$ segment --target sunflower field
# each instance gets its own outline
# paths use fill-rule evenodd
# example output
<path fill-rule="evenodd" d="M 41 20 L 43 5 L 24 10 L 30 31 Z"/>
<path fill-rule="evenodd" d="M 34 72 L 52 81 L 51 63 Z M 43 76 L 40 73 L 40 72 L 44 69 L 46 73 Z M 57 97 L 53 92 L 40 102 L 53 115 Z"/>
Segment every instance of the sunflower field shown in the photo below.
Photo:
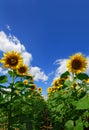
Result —
<path fill-rule="evenodd" d="M 54 130 L 89 130 L 89 76 L 85 73 L 83 73 L 87 67 L 87 59 L 80 53 L 79 53 L 70 57 L 70 58 L 67 63 L 68 71 L 67 71 L 59 76 L 61 77 L 56 78 L 53 82 L 51 87 L 48 88 L 48 98 L 47 103 L 49 115 L 51 120 L 52 128 Z"/>
<path fill-rule="evenodd" d="M 23 58 L 20 53 L 13 51 L 10 52 L 8 52 L 4 53 L 2 58 L 0 61 L 1 65 L 2 63 L 2 68 L 7 69 L 7 74 L 3 75 L 0 76 L 0 130 L 89 130 L 89 78 L 88 74 L 84 73 L 88 66 L 88 62 L 86 57 L 85 57 L 80 53 L 75 54 L 70 57 L 66 64 L 68 70 L 64 73 L 62 73 L 59 77 L 55 78 L 51 85 L 47 90 L 48 94 L 47 96 L 47 100 L 45 101 L 43 96 L 42 95 L 42 88 L 37 87 L 34 83 L 34 78 L 32 74 L 28 74 L 29 70 L 29 67 L 23 63 Z"/>

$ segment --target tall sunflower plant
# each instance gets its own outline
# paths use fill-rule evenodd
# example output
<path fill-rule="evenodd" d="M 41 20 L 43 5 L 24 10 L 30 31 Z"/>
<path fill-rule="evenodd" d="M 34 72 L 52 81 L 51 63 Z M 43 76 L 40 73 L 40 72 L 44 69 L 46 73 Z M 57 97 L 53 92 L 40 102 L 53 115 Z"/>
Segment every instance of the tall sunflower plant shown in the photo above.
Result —
<path fill-rule="evenodd" d="M 35 84 L 34 83 L 33 76 L 30 74 L 28 74 L 29 68 L 27 65 L 23 64 L 23 58 L 20 53 L 13 51 L 9 52 L 4 53 L 2 58 L 0 61 L 0 62 L 3 66 L 1 67 L 8 70 L 8 73 L 5 75 L 1 75 L 0 78 L 0 129 L 5 130 L 14 130 L 17 128 L 20 130 L 24 130 L 33 129 L 34 126 L 34 130 L 40 127 L 43 122 L 42 121 L 42 112 L 45 106 L 45 103 L 41 95 L 42 89 L 40 88 L 38 92 Z M 38 126 L 34 125 L 35 123 L 36 125 L 38 120 L 34 119 L 37 118 L 40 113 L 41 117 L 39 116 L 39 122 Z M 39 109 L 37 114 L 36 109 L 36 108 L 38 109 L 40 106 L 40 111 Z M 41 108 L 41 104 L 42 102 L 43 106 Z"/>
<path fill-rule="evenodd" d="M 88 130 L 89 128 L 89 75 L 84 72 L 87 68 L 88 66 L 88 62 L 86 57 L 84 57 L 82 53 L 79 53 L 72 55 L 69 59 L 66 64 L 68 70 L 53 81 L 52 86 L 48 88 L 48 98 L 47 103 L 50 117 L 53 130 Z"/>

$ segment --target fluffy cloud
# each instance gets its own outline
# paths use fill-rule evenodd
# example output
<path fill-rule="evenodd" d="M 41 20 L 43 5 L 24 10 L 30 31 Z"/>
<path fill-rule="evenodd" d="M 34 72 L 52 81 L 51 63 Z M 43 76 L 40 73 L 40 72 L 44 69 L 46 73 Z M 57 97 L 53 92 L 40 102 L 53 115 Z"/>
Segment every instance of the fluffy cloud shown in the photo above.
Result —
<path fill-rule="evenodd" d="M 24 45 L 22 44 L 21 43 L 16 37 L 11 35 L 10 33 L 8 37 L 5 33 L 6 32 L 0 31 L 0 49 L 2 52 L 11 51 L 13 50 L 21 53 L 24 60 L 24 63 L 28 65 L 28 67 L 31 63 L 32 58 L 32 54 L 26 51 L 26 49 Z M 38 67 L 31 67 L 31 72 L 34 76 L 35 80 L 39 81 L 38 80 L 46 81 L 48 78 L 43 71 L 40 71 L 42 70 Z M 4 73 L 5 75 L 6 71 L 5 71 L 0 67 L 0 72 Z"/>
<path fill-rule="evenodd" d="M 42 79 L 42 81 L 47 81 L 48 79 L 48 75 L 47 77 L 43 71 L 40 71 L 42 70 L 38 67 L 31 67 L 30 71 L 31 75 L 32 73 L 34 77 L 34 80 L 39 81 L 37 80 Z"/>
<path fill-rule="evenodd" d="M 55 63 L 60 66 L 56 69 L 55 77 L 57 77 L 66 71 L 67 71 L 67 69 L 66 65 L 67 59 L 59 59 L 58 61 L 57 59 Z"/>
<path fill-rule="evenodd" d="M 87 56 L 88 65 L 86 70 L 85 73 L 89 74 L 89 56 Z"/>

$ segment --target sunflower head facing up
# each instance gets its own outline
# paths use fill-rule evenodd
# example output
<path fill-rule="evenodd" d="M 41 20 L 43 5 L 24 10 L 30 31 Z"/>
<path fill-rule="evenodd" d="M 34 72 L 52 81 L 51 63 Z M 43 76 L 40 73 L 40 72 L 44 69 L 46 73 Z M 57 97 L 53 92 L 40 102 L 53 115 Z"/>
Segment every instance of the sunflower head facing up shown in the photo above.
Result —
<path fill-rule="evenodd" d="M 59 78 L 61 77 L 57 78 L 53 81 L 52 85 L 54 86 L 58 86 L 64 84 L 65 79 L 63 78 Z"/>
<path fill-rule="evenodd" d="M 58 78 L 54 79 L 54 80 L 52 84 L 54 86 L 58 86 L 59 82 L 59 78 Z"/>
<path fill-rule="evenodd" d="M 52 93 L 52 87 L 49 87 L 47 90 L 48 94 L 51 93 Z"/>
<path fill-rule="evenodd" d="M 38 88 L 38 92 L 41 93 L 42 92 L 42 88 L 40 88 L 42 87 Z"/>
<path fill-rule="evenodd" d="M 21 63 L 22 65 L 23 59 L 24 58 L 22 58 L 20 53 L 13 51 L 9 52 L 4 53 L 3 57 L 0 61 L 3 65 L 4 68 L 16 69 Z"/>
<path fill-rule="evenodd" d="M 24 64 L 25 65 L 22 65 L 18 66 L 17 70 L 17 74 L 22 75 L 27 75 L 28 73 L 28 66 Z"/>
<path fill-rule="evenodd" d="M 30 76 L 29 80 L 30 78 L 30 82 L 34 82 L 34 80 L 32 74 L 28 75 Z"/>
<path fill-rule="evenodd" d="M 28 85 L 28 80 L 25 79 L 23 82 L 25 85 Z"/>
<path fill-rule="evenodd" d="M 87 66 L 87 60 L 81 53 L 77 53 L 77 54 L 71 56 L 67 63 L 67 67 L 70 72 L 77 74 L 82 72 L 86 70 Z"/>

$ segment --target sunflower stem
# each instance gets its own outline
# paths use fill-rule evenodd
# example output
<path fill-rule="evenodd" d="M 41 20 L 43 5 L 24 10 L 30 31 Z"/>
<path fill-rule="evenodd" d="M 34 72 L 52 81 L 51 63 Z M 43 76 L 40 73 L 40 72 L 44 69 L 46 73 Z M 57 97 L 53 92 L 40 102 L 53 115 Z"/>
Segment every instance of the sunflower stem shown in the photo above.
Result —
<path fill-rule="evenodd" d="M 74 81 L 75 74 L 73 72 L 71 76 L 72 77 L 72 81 Z"/>
<path fill-rule="evenodd" d="M 21 83 L 22 81 L 22 75 L 20 79 L 21 79 Z"/>
<path fill-rule="evenodd" d="M 14 80 L 14 70 L 12 73 L 12 78 L 11 91 L 10 103 L 8 116 L 8 130 L 11 130 L 12 128 L 12 102 L 13 92 Z"/>

